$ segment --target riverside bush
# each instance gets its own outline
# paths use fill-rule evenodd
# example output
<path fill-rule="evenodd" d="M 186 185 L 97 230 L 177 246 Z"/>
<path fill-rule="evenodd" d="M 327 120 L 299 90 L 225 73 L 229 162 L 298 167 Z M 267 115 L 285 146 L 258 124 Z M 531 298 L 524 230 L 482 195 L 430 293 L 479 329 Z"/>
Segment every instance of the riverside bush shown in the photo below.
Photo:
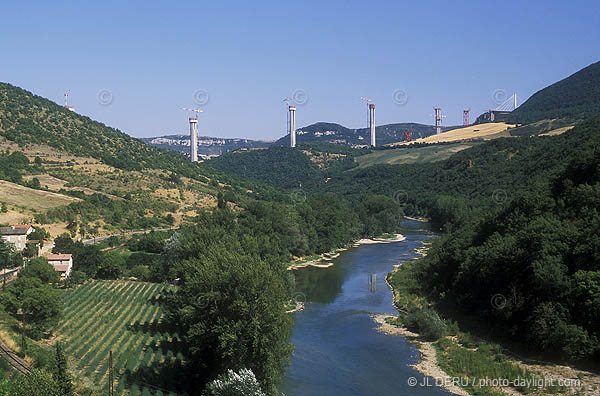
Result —
<path fill-rule="evenodd" d="M 419 333 L 426 339 L 431 341 L 435 341 L 439 339 L 447 333 L 448 327 L 444 320 L 440 318 L 436 311 L 430 308 L 426 307 L 408 313 L 404 319 L 404 325 L 410 330 Z"/>

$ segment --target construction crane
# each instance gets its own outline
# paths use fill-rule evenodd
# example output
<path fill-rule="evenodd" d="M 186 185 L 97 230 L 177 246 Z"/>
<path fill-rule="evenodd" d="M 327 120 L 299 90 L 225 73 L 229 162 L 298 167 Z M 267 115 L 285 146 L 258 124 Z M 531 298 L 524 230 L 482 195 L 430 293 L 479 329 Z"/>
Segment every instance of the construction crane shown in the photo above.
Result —
<path fill-rule="evenodd" d="M 191 111 L 195 113 L 195 118 L 198 119 L 198 114 L 203 112 L 205 111 L 200 109 L 186 108 L 182 107 L 181 109 L 187 111 Z"/>
<path fill-rule="evenodd" d="M 468 109 L 464 110 L 463 111 L 463 125 L 464 127 L 468 127 L 470 124 L 469 117 L 471 108 Z"/>
<path fill-rule="evenodd" d="M 371 101 L 372 103 L 372 99 L 370 98 L 364 97 L 359 98 L 363 101 L 365 101 L 367 106 L 367 126 L 369 126 L 370 120 L 370 114 L 369 105 Z"/>
<path fill-rule="evenodd" d="M 65 105 L 63 106 L 67 109 L 73 111 L 75 111 L 75 107 L 73 106 L 69 106 L 68 103 L 68 97 L 70 93 L 70 90 L 67 90 L 64 94 Z"/>

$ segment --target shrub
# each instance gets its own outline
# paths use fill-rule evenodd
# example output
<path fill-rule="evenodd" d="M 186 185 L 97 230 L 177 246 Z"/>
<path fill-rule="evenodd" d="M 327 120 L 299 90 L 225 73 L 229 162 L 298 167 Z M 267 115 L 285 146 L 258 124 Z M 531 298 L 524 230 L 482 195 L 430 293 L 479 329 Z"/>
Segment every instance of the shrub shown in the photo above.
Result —
<path fill-rule="evenodd" d="M 202 394 L 202 396 L 266 396 L 262 390 L 253 372 L 249 369 L 242 369 L 238 372 L 234 372 L 233 370 L 229 370 L 226 374 L 221 376 L 217 379 L 209 383 Z"/>
<path fill-rule="evenodd" d="M 435 310 L 426 307 L 414 311 L 408 314 L 404 319 L 404 323 L 407 328 L 412 331 L 417 332 L 422 335 L 425 339 L 433 341 L 438 340 L 447 333 L 447 326 L 443 319 L 441 319 Z"/>
<path fill-rule="evenodd" d="M 150 277 L 150 270 L 148 266 L 146 265 L 135 265 L 130 271 L 129 275 L 138 279 L 139 280 L 144 281 L 149 279 Z"/>
<path fill-rule="evenodd" d="M 66 279 L 65 284 L 66 287 L 73 287 L 84 283 L 87 281 L 88 277 L 86 273 L 82 271 L 72 271 L 69 277 Z"/>

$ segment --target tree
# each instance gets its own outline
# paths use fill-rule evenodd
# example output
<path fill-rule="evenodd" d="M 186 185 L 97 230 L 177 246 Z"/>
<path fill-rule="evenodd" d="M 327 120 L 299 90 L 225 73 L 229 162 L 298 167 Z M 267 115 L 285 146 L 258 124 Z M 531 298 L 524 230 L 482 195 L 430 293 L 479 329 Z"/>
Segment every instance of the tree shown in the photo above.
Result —
<path fill-rule="evenodd" d="M 28 243 L 22 253 L 24 257 L 29 258 L 37 257 L 39 253 L 39 248 L 37 244 L 32 243 Z"/>
<path fill-rule="evenodd" d="M 30 260 L 28 264 L 19 272 L 19 277 L 35 277 L 39 279 L 44 283 L 58 283 L 60 280 L 60 274 L 56 271 L 52 265 L 48 263 L 47 259 L 43 257 L 39 257 Z"/>
<path fill-rule="evenodd" d="M 208 384 L 202 394 L 202 396 L 266 396 L 262 390 L 252 370 L 243 368 L 237 372 L 232 371 L 234 370 L 229 370 L 218 378 Z"/>
<path fill-rule="evenodd" d="M 68 370 L 67 360 L 63 350 L 62 344 L 58 341 L 55 345 L 55 358 L 53 372 L 53 378 L 58 385 L 59 391 L 61 396 L 71 396 L 73 392 L 72 378 Z"/>
<path fill-rule="evenodd" d="M 29 185 L 32 188 L 36 189 L 40 189 L 41 187 L 41 185 L 39 179 L 34 177 L 30 182 Z"/>
<path fill-rule="evenodd" d="M 54 246 L 52 250 L 53 253 L 74 253 L 75 243 L 68 233 L 63 233 L 54 239 Z"/>
<path fill-rule="evenodd" d="M 130 276 L 134 277 L 139 280 L 144 281 L 149 280 L 150 276 L 150 270 L 148 266 L 146 265 L 135 265 L 129 272 Z"/>
<path fill-rule="evenodd" d="M 210 248 L 202 259 L 193 259 L 183 263 L 182 284 L 170 301 L 169 306 L 172 321 L 180 330 L 187 348 L 186 352 L 190 370 L 196 377 L 190 381 L 191 389 L 201 387 L 229 369 L 251 368 L 268 394 L 275 394 L 292 349 L 288 339 L 291 332 L 292 318 L 284 312 L 289 296 L 285 279 L 286 269 L 277 262 L 262 260 L 256 257 L 233 251 L 231 247 L 215 246 Z"/>
<path fill-rule="evenodd" d="M 1 205 L 0 212 L 3 213 L 7 213 L 8 211 L 8 209 L 6 203 L 3 202 Z"/>
<path fill-rule="evenodd" d="M 50 233 L 43 228 L 36 225 L 34 231 L 27 236 L 27 240 L 38 240 L 40 241 L 40 245 L 43 246 L 44 241 L 50 238 Z"/>
<path fill-rule="evenodd" d="M 88 278 L 86 273 L 82 271 L 78 271 L 76 270 L 71 272 L 71 273 L 67 278 L 65 282 L 65 286 L 70 287 L 71 287 L 82 284 L 86 282 Z"/>
<path fill-rule="evenodd" d="M 33 369 L 29 375 L 21 375 L 17 377 L 13 384 L 13 389 L 9 396 L 63 396 L 58 385 L 50 373 L 37 369 Z"/>
<path fill-rule="evenodd" d="M 97 271 L 97 277 L 101 279 L 117 279 L 121 277 L 123 270 L 125 266 L 125 257 L 118 252 L 114 251 L 104 253 L 101 257 L 101 261 Z"/>
<path fill-rule="evenodd" d="M 52 330 L 57 325 L 63 314 L 63 303 L 55 289 L 47 285 L 42 285 L 41 287 L 35 288 L 31 288 L 24 290 L 22 297 L 22 309 L 26 316 L 32 338 L 40 338 Z"/>
<path fill-rule="evenodd" d="M 21 254 L 16 250 L 12 244 L 7 243 L 4 239 L 0 238 L 0 269 L 9 269 L 22 266 L 23 264 L 23 259 Z M 6 277 L 3 277 L 3 284 L 7 283 L 6 282 Z"/>

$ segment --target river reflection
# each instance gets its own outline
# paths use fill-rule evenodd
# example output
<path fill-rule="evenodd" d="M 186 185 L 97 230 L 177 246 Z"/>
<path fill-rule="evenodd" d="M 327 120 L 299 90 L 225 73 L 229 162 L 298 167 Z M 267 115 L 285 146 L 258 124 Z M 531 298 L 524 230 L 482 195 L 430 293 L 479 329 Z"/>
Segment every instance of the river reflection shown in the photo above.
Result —
<path fill-rule="evenodd" d="M 310 396 L 321 396 L 354 395 L 359 396 L 390 395 L 440 395 L 448 393 L 436 387 L 408 386 L 408 378 L 415 377 L 421 384 L 423 377 L 408 365 L 418 361 L 418 351 L 402 337 L 386 335 L 374 330 L 376 326 L 371 318 L 370 313 L 396 313 L 393 307 L 391 292 L 385 283 L 385 277 L 395 265 L 419 256 L 415 251 L 424 241 L 434 236 L 422 222 L 406 221 L 403 234 L 407 237 L 405 241 L 387 244 L 365 245 L 344 252 L 334 261 L 334 266 L 327 268 L 306 267 L 295 271 L 297 290 L 306 295 L 307 303 L 303 311 L 296 313 L 292 341 L 295 346 L 295 352 L 285 377 L 282 390 L 285 395 Z"/>

